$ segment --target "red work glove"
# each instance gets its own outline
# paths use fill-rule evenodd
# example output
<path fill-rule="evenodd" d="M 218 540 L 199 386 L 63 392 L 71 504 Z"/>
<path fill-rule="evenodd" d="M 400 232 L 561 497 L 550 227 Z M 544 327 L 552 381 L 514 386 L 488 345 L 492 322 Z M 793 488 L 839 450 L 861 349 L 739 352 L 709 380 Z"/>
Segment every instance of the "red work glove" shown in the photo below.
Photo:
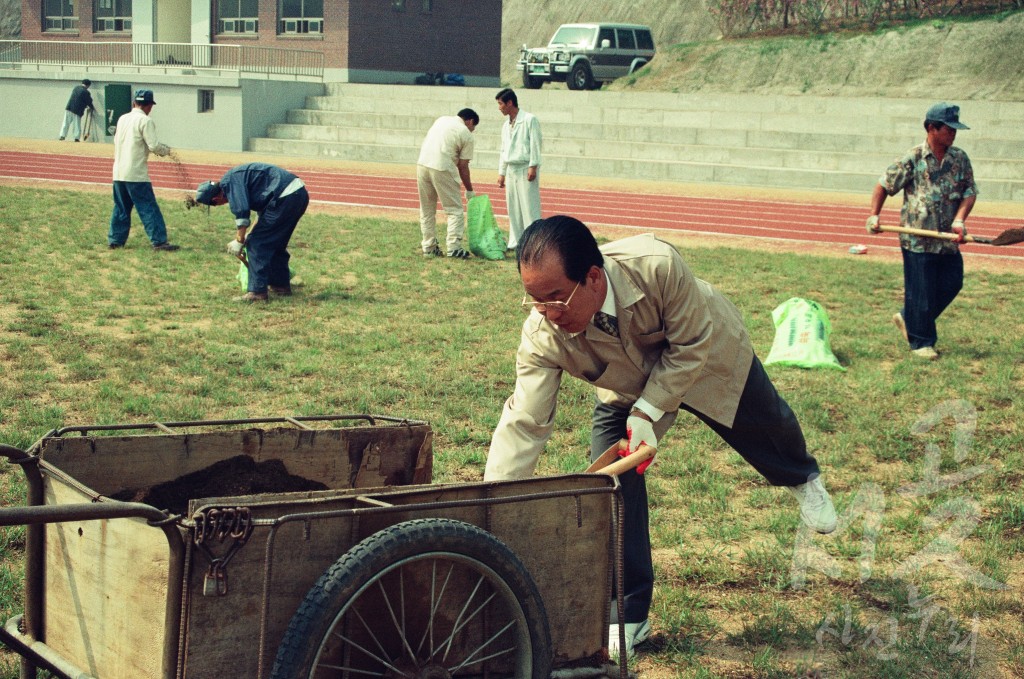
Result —
<path fill-rule="evenodd" d="M 628 443 L 627 450 L 619 450 L 619 457 L 626 457 L 637 450 L 642 443 L 656 449 L 658 444 L 653 428 L 653 423 L 644 417 L 637 415 L 630 415 L 627 419 L 627 431 Z M 652 457 L 638 465 L 635 469 L 637 473 L 642 475 L 656 458 Z"/>

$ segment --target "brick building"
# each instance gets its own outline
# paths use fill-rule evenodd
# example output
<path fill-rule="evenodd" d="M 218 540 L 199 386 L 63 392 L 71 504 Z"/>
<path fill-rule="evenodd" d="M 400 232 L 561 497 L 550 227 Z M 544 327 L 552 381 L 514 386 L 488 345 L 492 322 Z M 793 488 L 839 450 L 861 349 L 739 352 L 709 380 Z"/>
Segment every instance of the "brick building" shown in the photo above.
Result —
<path fill-rule="evenodd" d="M 343 0 L 22 0 L 22 39 L 97 42 L 230 44 L 310 50 L 324 53 L 324 81 L 412 83 L 418 75 L 437 72 L 462 74 L 469 85 L 493 86 L 500 82 L 502 0 Z"/>

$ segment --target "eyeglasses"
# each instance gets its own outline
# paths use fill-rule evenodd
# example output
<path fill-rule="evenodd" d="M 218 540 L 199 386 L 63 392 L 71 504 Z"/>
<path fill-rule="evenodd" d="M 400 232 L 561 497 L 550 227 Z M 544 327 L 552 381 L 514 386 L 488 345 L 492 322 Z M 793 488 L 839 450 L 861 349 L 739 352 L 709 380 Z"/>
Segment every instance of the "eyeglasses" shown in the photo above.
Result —
<path fill-rule="evenodd" d="M 565 301 L 538 302 L 534 300 L 528 295 L 524 295 L 522 303 L 522 307 L 527 310 L 533 308 L 542 313 L 553 311 L 563 312 L 567 311 L 574 295 L 581 283 L 578 282 L 569 296 Z"/>

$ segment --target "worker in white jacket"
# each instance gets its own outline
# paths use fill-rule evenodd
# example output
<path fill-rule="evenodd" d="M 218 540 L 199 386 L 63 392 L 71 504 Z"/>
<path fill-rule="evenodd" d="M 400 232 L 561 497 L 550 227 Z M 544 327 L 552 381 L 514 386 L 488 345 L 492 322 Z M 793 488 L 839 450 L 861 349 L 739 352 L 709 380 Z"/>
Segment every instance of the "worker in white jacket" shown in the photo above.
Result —
<path fill-rule="evenodd" d="M 539 174 L 542 140 L 539 122 L 535 116 L 519 109 L 516 92 L 506 87 L 496 95 L 499 110 L 507 119 L 502 127 L 498 174 L 498 188 L 505 188 L 510 229 L 507 248 L 515 249 L 525 228 L 541 217 L 541 204 L 539 184 Z"/>
<path fill-rule="evenodd" d="M 171 149 L 158 141 L 155 122 L 148 116 L 155 103 L 153 90 L 141 89 L 136 92 L 132 110 L 118 118 L 114 139 L 113 190 L 114 205 L 108 233 L 108 248 L 113 249 L 123 248 L 129 236 L 132 208 L 136 209 L 154 249 L 160 251 L 173 251 L 180 248 L 168 242 L 165 222 L 154 193 L 148 170 L 148 157 L 150 152 L 163 156 L 170 155 Z"/>

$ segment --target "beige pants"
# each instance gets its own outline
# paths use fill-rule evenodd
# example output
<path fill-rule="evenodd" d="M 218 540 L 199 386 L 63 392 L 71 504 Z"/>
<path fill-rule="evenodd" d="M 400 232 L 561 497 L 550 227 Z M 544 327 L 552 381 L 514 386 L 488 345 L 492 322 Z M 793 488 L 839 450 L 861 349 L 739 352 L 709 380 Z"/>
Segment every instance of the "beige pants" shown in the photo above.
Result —
<path fill-rule="evenodd" d="M 437 204 L 439 200 L 447 217 L 447 233 L 446 244 L 448 254 L 460 248 L 465 228 L 462 199 L 459 176 L 450 172 L 433 169 L 417 164 L 417 178 L 420 208 L 420 222 L 422 239 L 421 246 L 424 252 L 429 252 L 438 244 L 436 230 L 436 218 Z"/>

